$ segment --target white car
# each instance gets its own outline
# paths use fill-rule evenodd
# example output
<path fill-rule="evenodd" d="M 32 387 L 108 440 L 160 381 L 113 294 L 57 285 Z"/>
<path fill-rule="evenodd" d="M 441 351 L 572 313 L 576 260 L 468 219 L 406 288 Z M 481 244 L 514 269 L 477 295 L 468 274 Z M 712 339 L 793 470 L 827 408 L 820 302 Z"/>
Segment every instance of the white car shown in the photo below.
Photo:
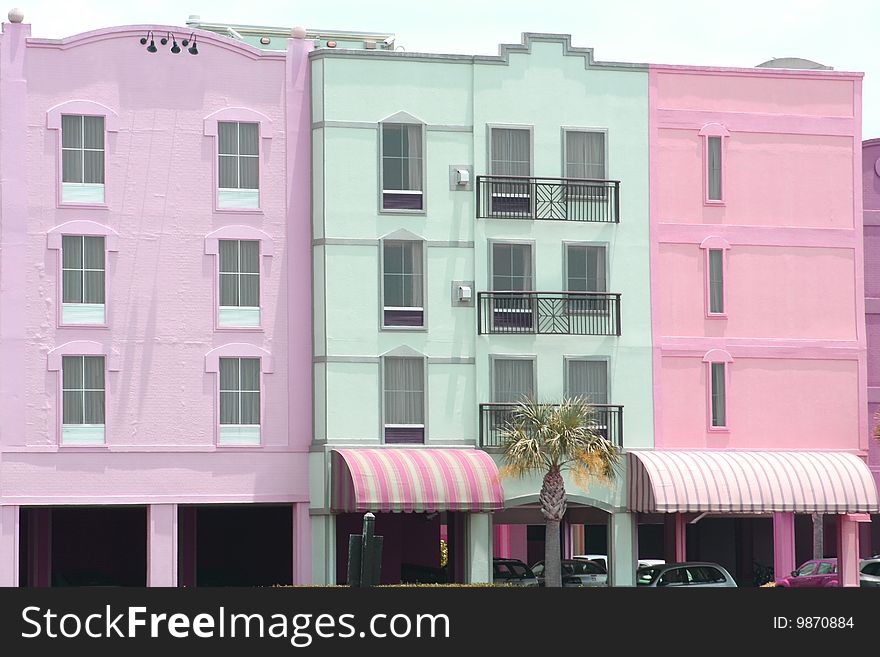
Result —
<path fill-rule="evenodd" d="M 571 558 L 578 560 L 588 560 L 596 562 L 604 568 L 607 573 L 608 565 L 608 560 L 607 555 L 599 554 L 587 554 L 583 555 L 576 555 Z M 637 568 L 660 565 L 665 564 L 665 560 L 659 559 L 643 559 L 639 558 L 637 564 Z"/>

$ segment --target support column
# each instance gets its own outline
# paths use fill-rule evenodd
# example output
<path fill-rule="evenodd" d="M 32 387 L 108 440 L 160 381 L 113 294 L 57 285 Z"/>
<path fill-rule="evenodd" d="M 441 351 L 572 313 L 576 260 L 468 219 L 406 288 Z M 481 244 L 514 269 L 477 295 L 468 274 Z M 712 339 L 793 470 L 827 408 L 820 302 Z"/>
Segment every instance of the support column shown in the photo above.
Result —
<path fill-rule="evenodd" d="M 466 520 L 467 526 L 466 536 L 467 548 L 466 575 L 468 583 L 491 583 L 493 579 L 492 556 L 492 530 L 491 515 L 487 513 L 469 513 Z"/>
<path fill-rule="evenodd" d="M 773 516 L 774 558 L 774 579 L 778 580 L 788 576 L 796 568 L 795 557 L 795 545 L 794 514 L 789 512 L 775 512 Z"/>
<path fill-rule="evenodd" d="M 293 585 L 307 585 L 312 583 L 312 559 L 311 522 L 309 514 L 309 505 L 307 501 L 293 504 L 293 543 Z"/>
<path fill-rule="evenodd" d="M 148 543 L 147 566 L 147 587 L 176 587 L 178 581 L 177 504 L 156 504 L 148 506 Z"/>
<path fill-rule="evenodd" d="M 683 562 L 687 560 L 686 553 L 686 524 L 684 515 L 680 513 L 673 513 L 664 515 L 664 558 L 667 563 L 679 562 Z"/>
<path fill-rule="evenodd" d="M 562 559 L 571 559 L 572 553 L 572 524 L 567 519 L 563 519 L 560 527 L 561 531 L 561 537 Z"/>
<path fill-rule="evenodd" d="M 19 515 L 20 507 L 16 505 L 0 506 L 0 587 L 17 587 L 19 583 Z"/>
<path fill-rule="evenodd" d="M 32 587 L 51 587 L 52 539 L 52 508 L 40 507 L 27 510 L 29 514 L 27 526 L 27 543 L 25 547 L 27 563 L 27 571 L 28 581 L 22 584 Z"/>
<path fill-rule="evenodd" d="M 494 552 L 493 556 L 501 558 L 511 558 L 511 526 L 507 524 L 495 524 L 493 530 L 493 542 Z"/>
<path fill-rule="evenodd" d="M 870 516 L 866 514 L 840 514 L 837 519 L 837 550 L 839 586 L 844 587 L 859 587 L 859 523 L 870 523 Z"/>
<path fill-rule="evenodd" d="M 608 539 L 609 555 L 609 578 L 611 586 L 636 586 L 635 574 L 638 555 L 638 541 L 637 514 L 628 512 L 611 513 L 608 523 L 609 535 Z"/>
<path fill-rule="evenodd" d="M 312 553 L 315 557 L 311 563 L 311 582 L 317 585 L 335 585 L 337 575 L 336 566 L 336 518 L 333 514 L 310 515 Z"/>

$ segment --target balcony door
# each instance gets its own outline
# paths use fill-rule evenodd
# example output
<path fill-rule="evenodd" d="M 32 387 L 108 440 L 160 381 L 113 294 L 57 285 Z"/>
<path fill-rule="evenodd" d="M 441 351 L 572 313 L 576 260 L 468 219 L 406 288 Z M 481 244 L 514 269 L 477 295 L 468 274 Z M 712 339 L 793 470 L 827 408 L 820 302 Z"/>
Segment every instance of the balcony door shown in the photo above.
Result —
<path fill-rule="evenodd" d="M 493 301 L 491 309 L 494 329 L 499 332 L 528 333 L 533 332 L 534 300 L 528 293 L 534 289 L 532 258 L 532 244 L 493 243 L 491 256 Z"/>
<path fill-rule="evenodd" d="M 531 131 L 524 128 L 500 128 L 492 127 L 490 131 L 490 175 L 496 177 L 491 186 L 491 214 L 504 217 L 527 218 L 531 216 L 531 186 L 528 178 L 531 174 Z"/>

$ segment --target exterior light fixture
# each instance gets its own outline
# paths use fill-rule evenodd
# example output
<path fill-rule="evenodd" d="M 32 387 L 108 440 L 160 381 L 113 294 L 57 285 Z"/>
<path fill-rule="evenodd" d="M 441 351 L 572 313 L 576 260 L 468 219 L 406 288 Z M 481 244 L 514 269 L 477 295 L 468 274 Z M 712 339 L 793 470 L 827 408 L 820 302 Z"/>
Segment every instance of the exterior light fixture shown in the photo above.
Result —
<path fill-rule="evenodd" d="M 182 39 L 181 44 L 182 46 L 187 47 L 191 41 L 192 46 L 187 49 L 190 54 L 196 55 L 198 54 L 197 43 L 197 38 L 194 33 L 191 33 L 189 38 Z"/>
<path fill-rule="evenodd" d="M 172 37 L 172 42 L 173 44 L 171 50 L 172 53 L 177 54 L 181 52 L 181 50 L 176 40 L 176 37 Z"/>
<path fill-rule="evenodd" d="M 155 45 L 153 33 L 152 31 L 149 31 L 146 36 L 140 39 L 140 45 L 146 45 L 149 39 L 149 46 L 147 47 L 147 51 L 153 53 L 157 52 L 157 49 Z"/>
<path fill-rule="evenodd" d="M 328 41 L 327 43 L 327 47 L 331 48 L 335 48 L 337 46 L 337 42 L 335 41 Z"/>

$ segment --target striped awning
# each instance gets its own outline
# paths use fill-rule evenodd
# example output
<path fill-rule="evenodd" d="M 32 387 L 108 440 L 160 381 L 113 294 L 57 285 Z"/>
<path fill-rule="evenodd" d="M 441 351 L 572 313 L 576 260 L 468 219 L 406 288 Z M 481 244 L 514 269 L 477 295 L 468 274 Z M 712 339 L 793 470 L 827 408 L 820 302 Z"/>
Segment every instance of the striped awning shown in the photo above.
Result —
<path fill-rule="evenodd" d="M 375 511 L 386 512 L 495 511 L 503 508 L 503 494 L 498 470 L 492 458 L 483 451 L 471 449 L 412 448 L 353 448 L 331 450 L 331 509 L 335 511 L 356 512 Z"/>
<path fill-rule="evenodd" d="M 768 512 L 877 513 L 880 508 L 877 489 L 872 474 L 864 462 L 853 454 L 837 452 L 705 451 L 658 451 L 630 451 L 629 472 L 629 504 L 631 510 L 643 512 L 730 512 L 763 513 Z"/>

